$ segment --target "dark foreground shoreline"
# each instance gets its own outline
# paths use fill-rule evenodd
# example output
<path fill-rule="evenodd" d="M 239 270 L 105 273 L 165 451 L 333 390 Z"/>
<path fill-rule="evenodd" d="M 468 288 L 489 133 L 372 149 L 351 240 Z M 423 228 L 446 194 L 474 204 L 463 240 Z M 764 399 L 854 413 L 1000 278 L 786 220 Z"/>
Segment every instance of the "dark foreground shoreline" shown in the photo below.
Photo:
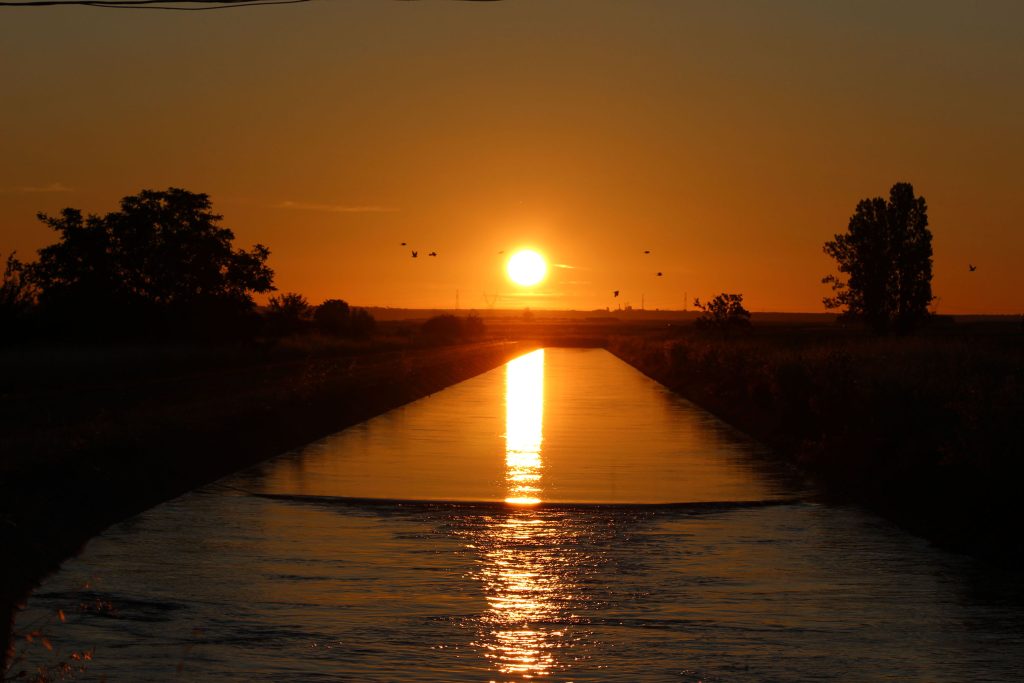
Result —
<path fill-rule="evenodd" d="M 621 359 L 769 447 L 775 455 L 813 481 L 826 500 L 861 505 L 941 547 L 1019 570 L 1024 564 L 1024 545 L 1017 502 L 1024 465 L 1020 458 L 1024 421 L 1024 349 L 1021 332 L 1011 325 L 988 329 L 955 331 L 891 338 L 799 328 L 755 329 L 747 335 L 723 336 L 684 334 L 653 336 L 622 335 L 610 337 L 608 348 Z"/>
<path fill-rule="evenodd" d="M 14 608 L 39 581 L 105 527 L 198 486 L 479 374 L 537 346 L 603 347 L 656 380 L 770 447 L 780 459 L 814 479 L 829 499 L 864 505 L 939 545 L 1020 569 L 1024 560 L 1024 547 L 1014 504 L 1024 468 L 1018 457 L 1024 423 L 1024 348 L 1018 325 L 942 329 L 913 338 L 879 338 L 817 324 L 755 325 L 751 333 L 729 337 L 697 334 L 688 326 L 655 321 L 624 325 L 616 322 L 514 321 L 488 326 L 494 336 L 531 341 L 489 342 L 425 348 L 372 342 L 362 349 L 311 349 L 267 355 L 204 350 L 156 355 L 150 350 L 110 367 L 76 356 L 70 364 L 82 378 L 66 380 L 58 367 L 41 381 L 31 371 L 6 382 L 0 395 L 0 547 L 4 552 L 0 572 L 0 644 L 7 653 Z M 48 359 L 34 359 L 40 369 Z"/>
<path fill-rule="evenodd" d="M 0 466 L 0 653 L 10 655 L 14 612 L 38 582 L 107 526 L 239 469 L 300 446 L 498 366 L 532 347 L 520 342 L 482 342 L 462 345 L 361 353 L 321 354 L 295 358 L 268 358 L 257 355 L 224 366 L 216 355 L 199 360 L 156 354 L 171 370 L 107 367 L 101 362 L 86 377 L 26 379 L 21 386 L 7 386 L 0 399 L 4 411 Z M 144 364 L 148 353 L 135 360 Z"/>

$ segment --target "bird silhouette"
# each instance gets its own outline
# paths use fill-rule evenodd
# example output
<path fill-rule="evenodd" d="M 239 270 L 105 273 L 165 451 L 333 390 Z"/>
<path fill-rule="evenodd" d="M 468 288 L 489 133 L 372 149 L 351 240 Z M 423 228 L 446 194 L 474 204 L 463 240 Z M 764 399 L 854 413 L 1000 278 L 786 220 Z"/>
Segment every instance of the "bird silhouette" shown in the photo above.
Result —
<path fill-rule="evenodd" d="M 969 272 L 975 272 L 976 270 L 976 266 L 972 264 L 969 264 Z"/>
<path fill-rule="evenodd" d="M 407 243 L 405 242 L 401 242 L 401 246 L 407 246 Z"/>
<path fill-rule="evenodd" d="M 433 251 L 429 253 L 428 256 L 435 257 L 437 256 L 437 252 Z"/>
<path fill-rule="evenodd" d="M 644 254 L 649 254 L 651 253 L 650 250 L 644 250 Z"/>
<path fill-rule="evenodd" d="M 506 251 L 502 250 L 498 252 L 496 252 L 500 255 L 506 253 L 504 252 Z"/>
<path fill-rule="evenodd" d="M 618 297 L 620 293 L 620 291 L 618 290 L 614 290 L 613 292 L 613 296 L 616 297 Z"/>
<path fill-rule="evenodd" d="M 418 256 L 418 251 L 414 250 L 411 251 L 412 258 L 417 258 Z"/>
<path fill-rule="evenodd" d="M 659 271 L 659 272 L 656 273 L 657 277 L 662 277 L 663 275 L 663 273 Z"/>

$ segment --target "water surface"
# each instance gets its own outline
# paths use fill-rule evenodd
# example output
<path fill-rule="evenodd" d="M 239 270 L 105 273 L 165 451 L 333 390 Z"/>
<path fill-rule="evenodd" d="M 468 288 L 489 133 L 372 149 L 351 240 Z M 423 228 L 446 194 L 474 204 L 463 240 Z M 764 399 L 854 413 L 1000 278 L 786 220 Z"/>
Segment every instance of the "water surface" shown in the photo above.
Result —
<path fill-rule="evenodd" d="M 107 531 L 34 594 L 17 627 L 42 623 L 58 653 L 26 645 L 27 664 L 53 662 L 73 650 L 96 648 L 84 676 L 114 680 L 274 680 L 470 681 L 853 680 L 1012 680 L 1024 665 L 1021 579 L 942 552 L 857 509 L 811 504 L 781 473 L 771 470 L 750 441 L 601 350 L 547 349 L 148 511 Z M 52 619 L 59 609 L 68 616 L 65 624 Z"/>

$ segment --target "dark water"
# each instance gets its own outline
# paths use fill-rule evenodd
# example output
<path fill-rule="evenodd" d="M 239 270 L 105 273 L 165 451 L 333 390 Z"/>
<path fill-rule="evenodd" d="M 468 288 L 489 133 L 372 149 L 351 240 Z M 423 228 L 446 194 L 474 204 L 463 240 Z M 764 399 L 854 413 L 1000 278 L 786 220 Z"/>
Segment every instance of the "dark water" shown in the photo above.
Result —
<path fill-rule="evenodd" d="M 55 650 L 24 642 L 22 667 L 58 663 L 74 651 L 95 648 L 80 678 L 118 680 L 590 681 L 1019 680 L 1024 670 L 1024 586 L 1020 578 L 938 550 L 857 509 L 818 505 L 764 463 L 753 444 L 601 350 L 548 349 L 149 511 L 109 530 L 35 592 L 17 624 L 23 634 L 38 626 Z"/>

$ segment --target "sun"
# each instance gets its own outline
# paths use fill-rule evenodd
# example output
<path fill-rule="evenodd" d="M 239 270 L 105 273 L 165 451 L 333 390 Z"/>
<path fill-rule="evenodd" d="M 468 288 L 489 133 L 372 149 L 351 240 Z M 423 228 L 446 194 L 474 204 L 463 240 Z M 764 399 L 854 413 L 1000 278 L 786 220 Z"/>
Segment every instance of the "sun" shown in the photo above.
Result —
<path fill-rule="evenodd" d="M 543 256 L 533 250 L 519 250 L 509 258 L 506 267 L 507 274 L 512 281 L 522 286 L 532 286 L 543 280 L 547 273 L 547 263 Z"/>

